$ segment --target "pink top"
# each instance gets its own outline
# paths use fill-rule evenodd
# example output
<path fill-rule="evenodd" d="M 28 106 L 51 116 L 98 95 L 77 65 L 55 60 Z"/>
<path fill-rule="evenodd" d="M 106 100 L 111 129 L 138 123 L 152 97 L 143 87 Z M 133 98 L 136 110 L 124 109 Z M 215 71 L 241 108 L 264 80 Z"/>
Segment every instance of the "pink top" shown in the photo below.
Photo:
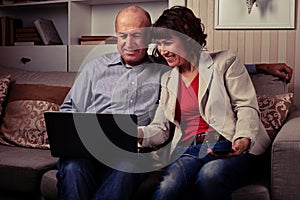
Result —
<path fill-rule="evenodd" d="M 198 94 L 199 80 L 199 73 L 193 80 L 189 86 L 187 87 L 182 79 L 180 77 L 180 84 L 178 92 L 177 102 L 176 106 L 175 121 L 176 119 L 180 123 L 182 131 L 184 135 L 182 141 L 185 141 L 197 134 L 199 134 L 208 131 L 209 126 L 204 120 L 201 116 L 199 112 Z"/>

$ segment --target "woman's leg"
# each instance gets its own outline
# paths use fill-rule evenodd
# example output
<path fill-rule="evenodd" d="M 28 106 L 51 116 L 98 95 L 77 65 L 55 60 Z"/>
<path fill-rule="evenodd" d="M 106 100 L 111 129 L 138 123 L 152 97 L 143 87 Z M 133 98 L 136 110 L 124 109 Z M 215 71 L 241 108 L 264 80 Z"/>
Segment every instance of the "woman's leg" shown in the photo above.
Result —
<path fill-rule="evenodd" d="M 153 195 L 153 200 L 160 200 L 173 199 L 171 200 L 180 199 L 184 199 L 186 193 L 194 183 L 197 177 L 199 170 L 205 163 L 209 161 L 209 157 L 199 158 L 198 154 L 201 147 L 201 144 L 196 146 L 191 146 L 186 152 L 186 154 L 184 154 L 166 168 L 163 175 L 162 180 L 159 185 L 155 191 Z"/>
<path fill-rule="evenodd" d="M 238 188 L 250 183 L 252 178 L 255 172 L 256 166 L 259 164 L 258 157 L 247 153 L 241 155 L 237 157 L 216 159 L 205 164 L 200 170 L 196 181 L 197 199 L 214 200 L 230 200 L 232 191 Z"/>

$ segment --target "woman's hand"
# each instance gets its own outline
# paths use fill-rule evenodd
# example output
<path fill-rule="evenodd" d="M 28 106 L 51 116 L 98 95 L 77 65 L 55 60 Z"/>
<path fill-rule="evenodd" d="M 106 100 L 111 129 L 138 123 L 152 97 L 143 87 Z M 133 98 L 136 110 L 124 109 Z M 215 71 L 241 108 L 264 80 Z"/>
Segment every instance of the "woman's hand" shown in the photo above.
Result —
<path fill-rule="evenodd" d="M 232 147 L 233 152 L 229 154 L 231 154 L 233 156 L 237 156 L 248 150 L 250 145 L 250 139 L 249 139 L 245 137 L 242 137 L 237 139 L 233 142 Z"/>
<path fill-rule="evenodd" d="M 232 151 L 226 154 L 218 154 L 214 153 L 212 149 L 209 148 L 207 152 L 208 153 L 213 155 L 217 157 L 232 157 L 241 155 L 244 152 L 248 150 L 251 142 L 250 139 L 249 139 L 245 137 L 243 137 L 236 139 L 232 144 Z"/>
<path fill-rule="evenodd" d="M 137 131 L 138 145 L 142 145 L 143 138 L 144 136 L 143 132 L 141 128 L 138 128 Z"/>

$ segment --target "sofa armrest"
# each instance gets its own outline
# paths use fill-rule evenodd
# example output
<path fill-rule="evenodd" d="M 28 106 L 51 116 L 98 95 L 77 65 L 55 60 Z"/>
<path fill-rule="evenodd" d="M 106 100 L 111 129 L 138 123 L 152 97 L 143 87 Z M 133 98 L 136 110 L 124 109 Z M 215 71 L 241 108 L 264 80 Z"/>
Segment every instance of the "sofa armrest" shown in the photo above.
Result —
<path fill-rule="evenodd" d="M 274 141 L 272 145 L 271 160 L 271 194 L 273 200 L 291 200 L 300 199 L 300 192 L 299 188 L 300 182 L 300 122 L 300 110 L 293 110 L 285 123 L 279 132 Z"/>

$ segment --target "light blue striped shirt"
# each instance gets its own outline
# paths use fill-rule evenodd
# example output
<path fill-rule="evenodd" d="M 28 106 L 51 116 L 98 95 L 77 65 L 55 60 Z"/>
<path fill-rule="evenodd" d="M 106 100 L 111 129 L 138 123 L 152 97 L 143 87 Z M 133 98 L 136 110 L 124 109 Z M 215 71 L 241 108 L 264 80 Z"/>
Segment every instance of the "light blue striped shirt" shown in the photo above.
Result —
<path fill-rule="evenodd" d="M 119 53 L 112 53 L 100 56 L 86 64 L 76 79 L 72 87 L 60 109 L 62 111 L 82 112 L 103 113 L 119 113 L 136 114 L 138 118 L 138 125 L 146 125 L 150 123 L 155 113 L 159 96 L 160 89 L 160 78 L 163 73 L 170 69 L 169 67 L 156 64 L 152 62 L 150 58 L 140 65 L 132 67 L 124 64 Z"/>

